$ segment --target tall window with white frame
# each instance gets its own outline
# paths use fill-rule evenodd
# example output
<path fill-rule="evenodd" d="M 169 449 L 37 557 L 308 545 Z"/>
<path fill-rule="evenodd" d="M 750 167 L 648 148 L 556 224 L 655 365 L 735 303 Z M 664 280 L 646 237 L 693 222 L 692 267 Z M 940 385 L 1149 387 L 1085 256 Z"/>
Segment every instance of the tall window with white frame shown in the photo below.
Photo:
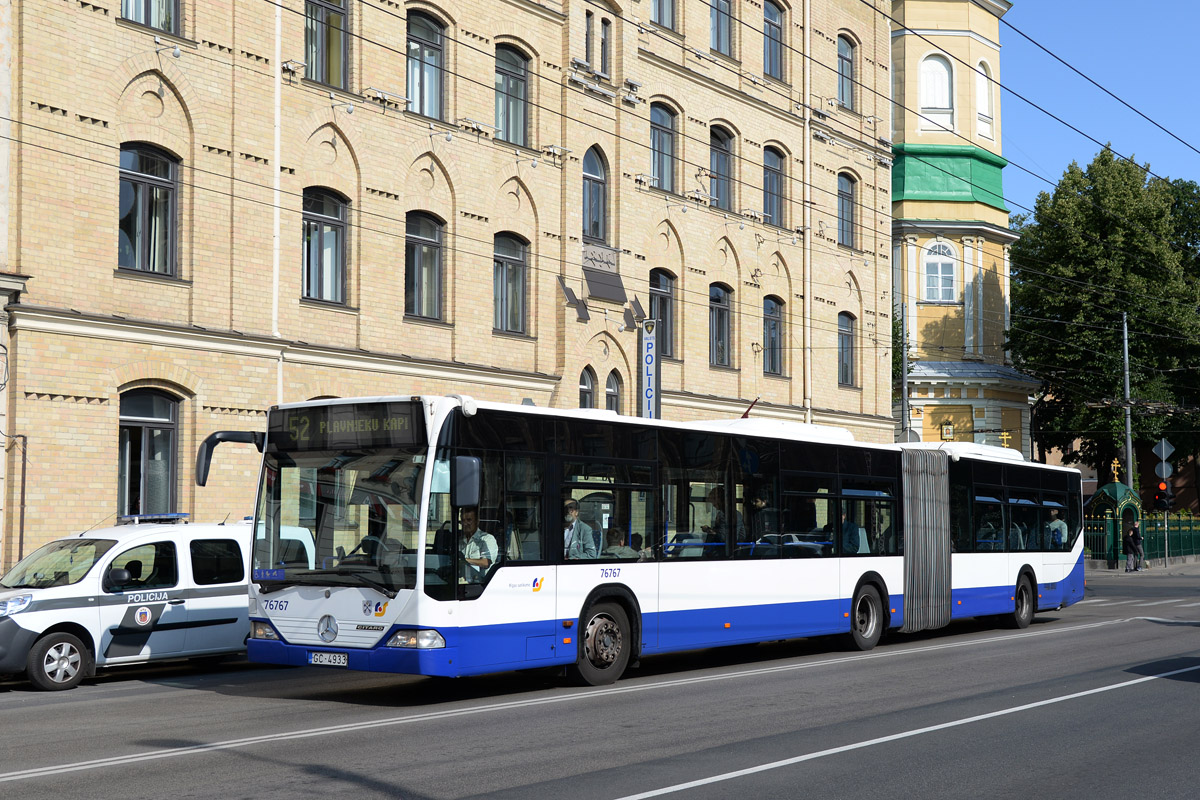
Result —
<path fill-rule="evenodd" d="M 710 191 L 712 205 L 723 210 L 731 210 L 733 205 L 732 194 L 732 167 L 733 145 L 732 134 L 720 127 L 713 127 L 710 132 Z"/>
<path fill-rule="evenodd" d="M 596 407 L 596 377 L 590 367 L 585 367 L 580 375 L 579 386 L 579 407 L 583 409 L 590 409 Z"/>
<path fill-rule="evenodd" d="M 494 239 L 494 330 L 510 333 L 525 333 L 525 311 L 527 260 L 527 244 L 512 234 L 499 234 Z"/>
<path fill-rule="evenodd" d="M 671 29 L 675 29 L 675 0 L 652 0 L 651 11 L 651 22 L 666 28 Z"/>
<path fill-rule="evenodd" d="M 444 28 L 432 18 L 422 13 L 410 12 L 407 18 L 407 88 L 408 110 L 429 118 L 443 119 L 444 80 L 445 76 Z"/>
<path fill-rule="evenodd" d="M 117 499 L 118 514 L 122 515 L 169 513 L 175 511 L 176 444 L 177 438 L 178 400 L 164 392 L 151 389 L 135 389 L 121 394 L 119 408 L 118 494 Z"/>
<path fill-rule="evenodd" d="M 667 105 L 660 103 L 655 103 L 650 106 L 652 171 L 653 186 L 668 192 L 675 192 L 674 168 L 675 164 L 675 131 L 676 115 Z"/>
<path fill-rule="evenodd" d="M 405 292 L 405 315 L 428 319 L 440 319 L 443 247 L 443 224 L 429 214 L 418 212 L 409 212 L 406 217 Z"/>
<path fill-rule="evenodd" d="M 583 240 L 599 243 L 606 243 L 607 218 L 606 209 L 607 193 L 606 170 L 603 158 L 598 147 L 592 146 L 585 154 L 583 161 Z"/>
<path fill-rule="evenodd" d="M 764 13 L 764 75 L 783 81 L 784 75 L 784 48 L 783 43 L 784 29 L 784 13 L 781 7 L 770 0 L 766 0 L 763 5 Z"/>
<path fill-rule="evenodd" d="M 622 382 L 619 374 L 615 369 L 609 373 L 606 382 L 605 409 L 621 414 L 621 404 Z"/>
<path fill-rule="evenodd" d="M 655 332 L 657 350 L 659 355 L 666 357 L 674 357 L 673 339 L 674 319 L 674 295 L 675 279 L 668 271 L 656 269 L 650 272 L 649 299 L 649 318 L 657 321 Z"/>
<path fill-rule="evenodd" d="M 764 147 L 763 182 L 763 221 L 769 224 L 781 227 L 785 225 L 784 212 L 784 155 L 772 146 Z"/>
<path fill-rule="evenodd" d="M 710 365 L 726 367 L 731 366 L 731 289 L 721 284 L 710 284 L 709 326 L 710 330 Z"/>
<path fill-rule="evenodd" d="M 854 248 L 856 243 L 855 228 L 856 181 L 852 176 L 846 173 L 840 173 L 838 177 L 837 215 L 838 227 L 838 245 Z"/>
<path fill-rule="evenodd" d="M 304 261 L 302 296 L 306 299 L 338 303 L 345 303 L 345 273 L 347 203 L 338 195 L 326 189 L 311 188 L 303 191 L 303 219 Z"/>
<path fill-rule="evenodd" d="M 768 296 L 764 298 L 763 313 L 763 373 L 769 375 L 783 375 L 783 303 L 778 297 Z"/>
<path fill-rule="evenodd" d="M 977 134 L 988 139 L 994 139 L 993 114 L 993 88 L 990 70 L 986 62 L 980 61 L 977 66 L 976 80 L 977 128 Z"/>
<path fill-rule="evenodd" d="M 118 268 L 173 276 L 175 259 L 178 164 L 174 158 L 155 147 L 141 143 L 122 146 L 120 154 L 120 177 L 118 243 Z"/>
<path fill-rule="evenodd" d="M 305 61 L 306 78 L 342 89 L 346 89 L 347 55 L 347 27 L 346 0 L 306 0 Z"/>
<path fill-rule="evenodd" d="M 855 45 L 849 38 L 843 35 L 837 38 L 838 90 L 837 99 L 839 106 L 851 110 L 855 110 L 855 78 L 854 71 Z"/>
<path fill-rule="evenodd" d="M 501 44 L 496 51 L 495 96 L 495 115 L 496 139 L 520 146 L 527 146 L 528 114 L 528 59 L 514 48 Z"/>
<path fill-rule="evenodd" d="M 928 302 L 947 303 L 955 302 L 955 293 L 954 276 L 956 263 L 953 249 L 944 242 L 933 243 L 926 251 L 924 261 L 925 283 L 924 301 Z"/>
<path fill-rule="evenodd" d="M 732 0 L 711 0 L 710 7 L 710 46 L 712 50 L 727 56 L 732 56 Z"/>
<path fill-rule="evenodd" d="M 176 35 L 180 34 L 179 0 L 122 0 L 121 7 L 121 14 L 122 18 L 159 30 Z"/>
<path fill-rule="evenodd" d="M 855 317 L 846 311 L 838 314 L 838 342 L 837 346 L 838 366 L 838 383 L 842 386 L 855 386 Z"/>
<path fill-rule="evenodd" d="M 924 58 L 920 65 L 918 95 L 921 119 L 920 126 L 927 130 L 954 130 L 954 117 L 952 69 L 948 60 L 940 55 L 933 54 Z"/>

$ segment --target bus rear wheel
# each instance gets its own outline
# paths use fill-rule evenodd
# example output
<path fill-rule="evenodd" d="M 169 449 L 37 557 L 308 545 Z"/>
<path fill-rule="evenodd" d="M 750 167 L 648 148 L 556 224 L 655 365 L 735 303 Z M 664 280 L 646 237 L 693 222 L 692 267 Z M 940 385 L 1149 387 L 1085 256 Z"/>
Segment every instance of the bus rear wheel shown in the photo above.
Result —
<path fill-rule="evenodd" d="M 1009 622 L 1015 629 L 1023 629 L 1029 626 L 1034 615 L 1034 594 L 1028 577 L 1022 575 L 1017 584 L 1014 596 L 1014 610 Z"/>
<path fill-rule="evenodd" d="M 872 650 L 880 640 L 883 627 L 882 603 L 878 592 L 873 585 L 863 585 L 856 593 L 851 608 L 851 639 L 855 648 L 864 651 Z"/>
<path fill-rule="evenodd" d="M 590 606 L 581 618 L 578 658 L 573 671 L 576 678 L 585 685 L 597 686 L 613 684 L 623 674 L 629 662 L 632 645 L 628 616 L 622 607 L 615 603 L 605 602 Z"/>

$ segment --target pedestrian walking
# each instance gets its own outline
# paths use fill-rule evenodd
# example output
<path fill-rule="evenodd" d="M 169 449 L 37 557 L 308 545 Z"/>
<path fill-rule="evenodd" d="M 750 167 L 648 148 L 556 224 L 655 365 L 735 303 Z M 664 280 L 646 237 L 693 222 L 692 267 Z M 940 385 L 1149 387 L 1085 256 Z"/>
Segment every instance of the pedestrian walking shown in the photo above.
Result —
<path fill-rule="evenodd" d="M 1134 571 L 1136 555 L 1132 539 L 1132 534 L 1133 528 L 1127 528 L 1124 533 L 1122 539 L 1122 545 L 1123 553 L 1126 558 L 1126 564 L 1125 571 L 1126 573 Z"/>
<path fill-rule="evenodd" d="M 1130 533 L 1130 538 L 1134 553 L 1135 564 L 1134 571 L 1142 571 L 1144 567 L 1144 557 L 1143 536 L 1141 535 L 1139 525 L 1135 522 L 1132 526 Z"/>

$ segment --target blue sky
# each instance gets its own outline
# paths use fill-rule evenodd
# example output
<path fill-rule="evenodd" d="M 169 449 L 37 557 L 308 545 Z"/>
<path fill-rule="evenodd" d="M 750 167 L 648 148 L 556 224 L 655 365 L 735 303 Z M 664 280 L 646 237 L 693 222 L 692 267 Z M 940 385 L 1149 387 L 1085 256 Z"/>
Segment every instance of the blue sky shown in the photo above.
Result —
<path fill-rule="evenodd" d="M 1001 24 L 1001 83 L 1103 143 L 1111 141 L 1114 151 L 1149 165 L 1157 176 L 1200 181 L 1200 155 L 1095 88 L 1005 25 L 1006 21 L 1187 142 L 1200 150 L 1200 95 L 1195 78 L 1198 46 L 1191 34 L 1200 27 L 1200 0 L 1140 0 L 1134 3 L 1111 0 L 1016 0 Z M 1004 170 L 1004 192 L 1011 213 L 1023 213 L 1021 206 L 1032 208 L 1038 192 L 1051 190 L 1052 185 L 1023 171 L 1020 166 L 1056 183 L 1072 160 L 1086 166 L 1101 147 L 1004 90 L 1001 95 L 1003 155 L 1011 162 Z"/>

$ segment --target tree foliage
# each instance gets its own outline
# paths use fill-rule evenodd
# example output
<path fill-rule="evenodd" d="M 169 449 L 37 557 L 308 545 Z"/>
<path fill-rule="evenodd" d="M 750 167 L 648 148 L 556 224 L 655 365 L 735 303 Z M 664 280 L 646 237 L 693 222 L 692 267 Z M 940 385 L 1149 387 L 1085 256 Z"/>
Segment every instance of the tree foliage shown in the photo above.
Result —
<path fill-rule="evenodd" d="M 1133 424 L 1135 441 L 1146 445 L 1168 434 L 1180 457 L 1200 450 L 1195 416 L 1171 412 L 1200 403 L 1197 356 L 1200 351 L 1200 187 L 1190 182 L 1170 182 L 1148 177 L 1148 168 L 1118 159 L 1106 148 L 1084 169 L 1072 163 L 1052 193 L 1040 193 L 1031 219 L 1014 220 L 1021 237 L 1011 248 L 1012 325 L 1008 338 L 1015 366 L 1042 381 L 1042 391 L 1033 408 L 1034 439 L 1042 449 L 1059 448 L 1070 461 L 1085 463 L 1103 472 L 1124 446 L 1124 411 L 1120 405 L 1099 405 L 1123 399 L 1122 356 L 1122 311 L 1128 314 L 1131 396 L 1134 400 Z"/>

